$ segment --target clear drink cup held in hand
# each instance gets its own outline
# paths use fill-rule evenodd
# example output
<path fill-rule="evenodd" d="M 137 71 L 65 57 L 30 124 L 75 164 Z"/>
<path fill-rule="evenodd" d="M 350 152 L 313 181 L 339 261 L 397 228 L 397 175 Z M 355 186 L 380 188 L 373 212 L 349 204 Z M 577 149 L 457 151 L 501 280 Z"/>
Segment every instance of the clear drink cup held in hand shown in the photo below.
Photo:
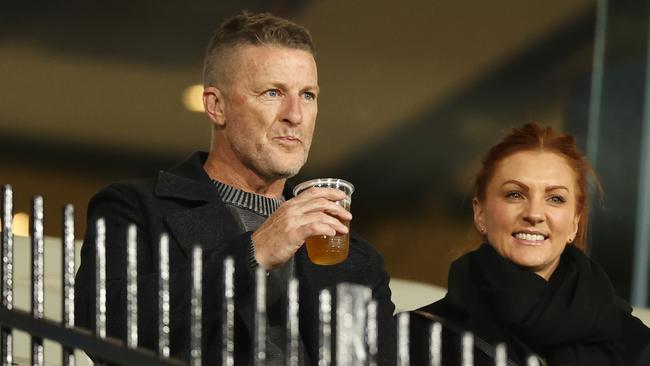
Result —
<path fill-rule="evenodd" d="M 309 258 L 314 264 L 323 265 L 331 265 L 341 263 L 347 258 L 349 249 L 349 234 L 338 234 L 334 236 L 327 236 L 321 235 L 308 238 L 305 242 Z M 349 182 L 342 179 L 334 178 L 318 178 L 301 183 L 294 188 L 293 193 L 297 196 L 302 192 L 313 187 L 338 189 L 346 193 L 346 198 L 336 202 L 350 212 L 351 205 L 351 196 L 354 191 L 354 186 Z M 349 221 L 343 222 L 349 229 L 350 225 Z"/>

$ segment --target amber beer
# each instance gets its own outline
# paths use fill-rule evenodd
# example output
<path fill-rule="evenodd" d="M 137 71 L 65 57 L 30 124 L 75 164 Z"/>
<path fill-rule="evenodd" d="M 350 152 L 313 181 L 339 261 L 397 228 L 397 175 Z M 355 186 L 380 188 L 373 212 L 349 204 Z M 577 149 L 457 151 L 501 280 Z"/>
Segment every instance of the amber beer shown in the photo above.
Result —
<path fill-rule="evenodd" d="M 331 265 L 341 263 L 347 258 L 349 249 L 349 234 L 342 234 L 334 236 L 314 236 L 307 239 L 306 244 L 308 256 L 314 264 L 323 265 Z M 354 186 L 345 180 L 333 178 L 322 178 L 312 180 L 302 183 L 295 187 L 294 192 L 294 196 L 307 189 L 314 187 L 331 188 L 339 189 L 345 192 L 347 196 L 344 200 L 336 202 L 349 211 L 351 204 L 351 195 L 354 190 Z M 349 229 L 351 223 L 343 222 Z"/>

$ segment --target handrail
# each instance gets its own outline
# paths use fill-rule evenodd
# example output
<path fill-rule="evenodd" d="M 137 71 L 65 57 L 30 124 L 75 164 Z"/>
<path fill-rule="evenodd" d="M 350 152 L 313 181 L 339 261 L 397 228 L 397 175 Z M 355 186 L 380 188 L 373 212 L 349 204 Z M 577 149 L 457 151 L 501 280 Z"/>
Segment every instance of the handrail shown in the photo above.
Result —
<path fill-rule="evenodd" d="M 112 338 L 99 339 L 88 330 L 76 327 L 70 328 L 63 327 L 60 323 L 47 319 L 34 319 L 30 313 L 17 309 L 9 310 L 0 306 L 0 324 L 4 327 L 21 330 L 33 336 L 56 341 L 62 345 L 71 348 L 82 349 L 95 358 L 111 363 L 116 363 L 124 365 L 155 366 L 186 366 L 186 363 L 176 359 L 167 359 L 158 357 L 153 351 L 140 348 L 135 349 L 127 348 L 122 341 Z"/>

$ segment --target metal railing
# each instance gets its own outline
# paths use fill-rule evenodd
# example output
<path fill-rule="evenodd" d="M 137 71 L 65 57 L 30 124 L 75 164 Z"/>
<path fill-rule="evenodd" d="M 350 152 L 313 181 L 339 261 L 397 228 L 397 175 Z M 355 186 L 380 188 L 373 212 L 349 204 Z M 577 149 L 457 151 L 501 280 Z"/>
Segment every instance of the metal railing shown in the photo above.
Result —
<path fill-rule="evenodd" d="M 106 226 L 103 218 L 96 221 L 95 255 L 96 323 L 94 331 L 74 327 L 74 276 L 75 268 L 73 207 L 67 204 L 63 209 L 61 249 L 62 318 L 60 322 L 44 318 L 44 237 L 43 232 L 44 210 L 43 198 L 38 196 L 33 199 L 30 226 L 31 248 L 31 312 L 15 309 L 13 305 L 14 287 L 14 239 L 12 231 L 13 205 L 13 193 L 9 184 L 2 188 L 2 268 L 0 321 L 2 365 L 13 365 L 13 330 L 25 331 L 31 338 L 31 365 L 44 365 L 44 340 L 50 340 L 61 345 L 63 350 L 61 365 L 75 365 L 74 349 L 78 349 L 92 355 L 96 362 L 126 365 L 188 365 L 183 361 L 170 358 L 170 304 L 169 237 L 164 233 L 160 238 L 158 290 L 158 352 L 138 347 L 138 327 L 137 240 L 135 226 L 128 227 L 126 259 L 126 341 L 109 337 L 106 333 Z M 326 288 L 319 293 L 319 333 L 318 366 L 378 365 L 378 303 L 372 299 L 371 289 L 361 285 L 342 283 L 335 287 L 336 304 L 332 304 L 333 294 Z M 202 352 L 201 345 L 203 270 L 201 247 L 195 246 L 192 252 L 191 283 L 190 366 L 201 365 Z M 222 365 L 234 366 L 235 287 L 235 274 L 234 261 L 227 257 L 223 264 L 224 276 L 222 300 Z M 267 316 L 266 309 L 266 272 L 258 267 L 256 271 L 253 360 L 255 365 L 263 366 L 266 361 Z M 300 358 L 298 279 L 290 277 L 287 289 L 286 366 L 298 366 Z M 412 316 L 409 312 L 397 315 L 397 365 L 403 366 L 411 364 L 411 355 L 409 322 Z M 428 331 L 427 365 L 442 366 L 443 324 L 432 321 Z M 473 366 L 475 343 L 471 333 L 463 333 L 460 359 L 463 366 Z M 495 365 L 510 365 L 504 345 L 488 351 L 495 354 Z M 536 365 L 537 358 L 531 357 L 527 365 Z"/>

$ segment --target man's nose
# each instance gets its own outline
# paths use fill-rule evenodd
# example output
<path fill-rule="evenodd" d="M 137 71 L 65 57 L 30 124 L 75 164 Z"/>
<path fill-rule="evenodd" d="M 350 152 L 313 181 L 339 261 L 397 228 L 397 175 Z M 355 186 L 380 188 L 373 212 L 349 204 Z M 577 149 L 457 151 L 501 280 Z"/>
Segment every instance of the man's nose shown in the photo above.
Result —
<path fill-rule="evenodd" d="M 283 121 L 289 123 L 293 125 L 300 124 L 303 118 L 303 113 L 301 101 L 301 96 L 289 96 L 284 99 L 281 114 L 282 112 L 281 119 Z"/>
<path fill-rule="evenodd" d="M 544 204 L 541 202 L 537 202 L 537 200 L 529 200 L 524 210 L 523 215 L 523 220 L 532 225 L 535 225 L 544 221 Z"/>

